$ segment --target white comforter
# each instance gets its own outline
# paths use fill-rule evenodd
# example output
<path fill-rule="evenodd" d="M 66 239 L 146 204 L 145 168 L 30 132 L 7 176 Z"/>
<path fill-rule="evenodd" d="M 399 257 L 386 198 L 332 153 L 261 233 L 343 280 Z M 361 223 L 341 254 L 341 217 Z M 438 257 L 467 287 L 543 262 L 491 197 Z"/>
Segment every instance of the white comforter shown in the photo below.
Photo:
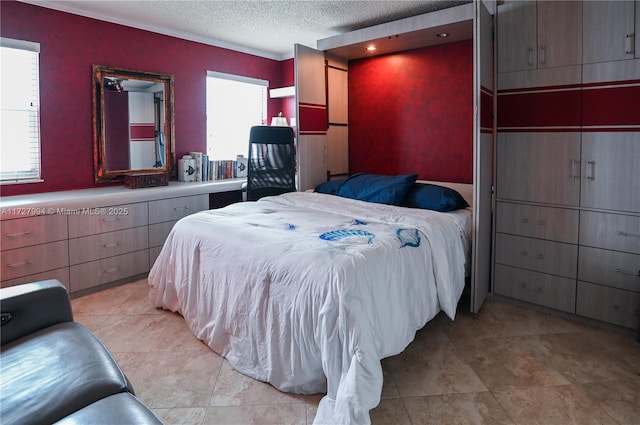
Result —
<path fill-rule="evenodd" d="M 154 306 L 180 312 L 195 335 L 228 360 L 236 370 L 288 392 L 303 393 L 328 392 L 320 403 L 314 424 L 370 424 L 369 411 L 379 403 L 383 377 L 380 359 L 400 353 L 414 339 L 415 333 L 442 309 L 453 320 L 464 285 L 466 230 L 466 212 L 448 214 L 376 204 L 316 193 L 290 193 L 253 202 L 238 203 L 222 209 L 205 211 L 184 218 L 175 225 L 149 275 L 150 299 Z"/>

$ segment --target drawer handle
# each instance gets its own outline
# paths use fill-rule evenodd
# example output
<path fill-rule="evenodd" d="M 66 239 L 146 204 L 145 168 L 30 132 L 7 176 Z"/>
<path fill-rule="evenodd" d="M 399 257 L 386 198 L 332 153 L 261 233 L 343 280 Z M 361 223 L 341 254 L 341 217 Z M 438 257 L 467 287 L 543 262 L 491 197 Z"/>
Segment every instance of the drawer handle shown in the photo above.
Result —
<path fill-rule="evenodd" d="M 174 210 L 177 211 L 184 210 L 188 210 L 190 206 L 186 205 L 185 206 L 181 208 L 177 207 L 174 207 Z"/>
<path fill-rule="evenodd" d="M 619 268 L 616 268 L 616 272 L 622 274 L 626 275 L 633 276 L 640 278 L 640 271 L 639 269 L 637 273 L 633 272 L 628 272 Z"/>
<path fill-rule="evenodd" d="M 103 247 L 106 248 L 112 248 L 120 246 L 120 244 L 119 242 L 115 242 L 115 243 L 108 244 L 104 244 Z"/>
<path fill-rule="evenodd" d="M 622 236 L 629 237 L 633 237 L 640 238 L 640 233 L 638 234 L 630 233 L 621 231 L 617 231 L 617 235 Z"/>
<path fill-rule="evenodd" d="M 16 263 L 7 264 L 7 267 L 10 268 L 15 268 L 20 267 L 27 266 L 31 264 L 30 260 L 24 260 L 24 261 Z"/>
<path fill-rule="evenodd" d="M 546 222 L 543 220 L 538 220 L 535 224 L 542 226 L 546 225 Z M 527 217 L 521 219 L 522 223 L 526 224 L 530 223 L 530 221 Z"/>
<path fill-rule="evenodd" d="M 534 256 L 536 257 L 534 258 L 540 259 L 544 259 L 544 255 L 542 254 L 538 254 Z M 528 257 L 529 255 L 528 251 L 522 251 L 521 254 L 523 256 Z"/>
<path fill-rule="evenodd" d="M 638 309 L 629 310 L 621 307 L 622 306 L 617 305 L 613 305 L 613 309 L 616 311 L 627 314 L 640 315 L 640 310 Z"/>
<path fill-rule="evenodd" d="M 536 292 L 543 292 L 543 288 L 539 286 L 535 287 L 530 287 L 524 282 L 522 282 L 520 286 L 523 289 Z"/>
<path fill-rule="evenodd" d="M 25 230 L 27 231 L 22 232 L 6 234 L 5 237 L 9 238 L 13 238 L 17 237 L 24 236 L 31 234 L 31 231 L 29 230 Z"/>
<path fill-rule="evenodd" d="M 102 271 L 106 274 L 117 272 L 121 269 L 120 268 L 118 265 L 117 267 L 109 269 L 105 269 Z"/>
<path fill-rule="evenodd" d="M 119 221 L 119 217 L 117 216 L 112 216 L 114 217 L 103 218 L 102 221 L 105 222 L 110 222 Z"/>

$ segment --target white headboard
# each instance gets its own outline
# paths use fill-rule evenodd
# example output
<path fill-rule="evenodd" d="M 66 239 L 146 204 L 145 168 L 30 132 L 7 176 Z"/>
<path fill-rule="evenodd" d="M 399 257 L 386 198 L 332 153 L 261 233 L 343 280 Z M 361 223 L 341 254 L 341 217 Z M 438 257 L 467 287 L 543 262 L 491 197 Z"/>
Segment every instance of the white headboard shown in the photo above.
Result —
<path fill-rule="evenodd" d="M 437 185 L 451 188 L 459 192 L 461 196 L 465 199 L 470 206 L 473 207 L 473 184 L 458 183 L 444 182 L 437 181 L 417 180 L 418 183 L 425 183 Z"/>

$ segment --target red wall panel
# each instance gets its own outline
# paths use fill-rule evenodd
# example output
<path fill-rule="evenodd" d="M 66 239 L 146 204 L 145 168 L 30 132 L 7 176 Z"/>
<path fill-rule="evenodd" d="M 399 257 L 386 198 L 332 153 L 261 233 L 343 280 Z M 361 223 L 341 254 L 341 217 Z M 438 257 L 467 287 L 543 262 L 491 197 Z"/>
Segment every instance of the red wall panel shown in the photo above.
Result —
<path fill-rule="evenodd" d="M 204 151 L 206 143 L 205 81 L 206 71 L 210 70 L 269 80 L 271 87 L 282 87 L 283 70 L 292 64 L 180 39 L 14 1 L 2 1 L 2 12 L 0 16 L 0 30 L 3 37 L 40 42 L 40 71 L 42 175 L 44 183 L 5 185 L 1 187 L 2 196 L 94 187 L 93 164 L 91 87 L 91 65 L 97 64 L 136 69 L 143 71 L 175 74 L 175 129 L 177 158 L 190 151 Z M 268 102 L 268 116 L 274 116 L 282 109 L 282 100 L 276 99 Z"/>
<path fill-rule="evenodd" d="M 365 172 L 385 174 L 419 173 L 420 179 L 427 179 L 469 183 L 473 182 L 473 64 L 472 41 L 468 40 L 439 46 L 418 49 L 382 56 L 357 60 L 349 63 L 349 173 Z"/>

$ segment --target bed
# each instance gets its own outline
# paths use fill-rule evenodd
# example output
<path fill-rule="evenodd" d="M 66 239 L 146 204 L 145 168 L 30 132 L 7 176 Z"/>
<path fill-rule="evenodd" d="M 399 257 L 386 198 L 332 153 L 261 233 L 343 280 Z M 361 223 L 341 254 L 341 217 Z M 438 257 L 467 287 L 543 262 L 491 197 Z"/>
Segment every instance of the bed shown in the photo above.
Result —
<path fill-rule="evenodd" d="M 369 411 L 379 404 L 383 377 L 380 359 L 401 353 L 426 323 L 442 310 L 453 320 L 468 270 L 471 227 L 471 207 L 445 212 L 353 199 L 326 193 L 294 192 L 193 214 L 176 223 L 149 275 L 150 299 L 154 306 L 180 313 L 195 336 L 226 358 L 234 369 L 257 380 L 268 382 L 282 391 L 304 394 L 325 393 L 313 424 L 370 424 Z"/>

